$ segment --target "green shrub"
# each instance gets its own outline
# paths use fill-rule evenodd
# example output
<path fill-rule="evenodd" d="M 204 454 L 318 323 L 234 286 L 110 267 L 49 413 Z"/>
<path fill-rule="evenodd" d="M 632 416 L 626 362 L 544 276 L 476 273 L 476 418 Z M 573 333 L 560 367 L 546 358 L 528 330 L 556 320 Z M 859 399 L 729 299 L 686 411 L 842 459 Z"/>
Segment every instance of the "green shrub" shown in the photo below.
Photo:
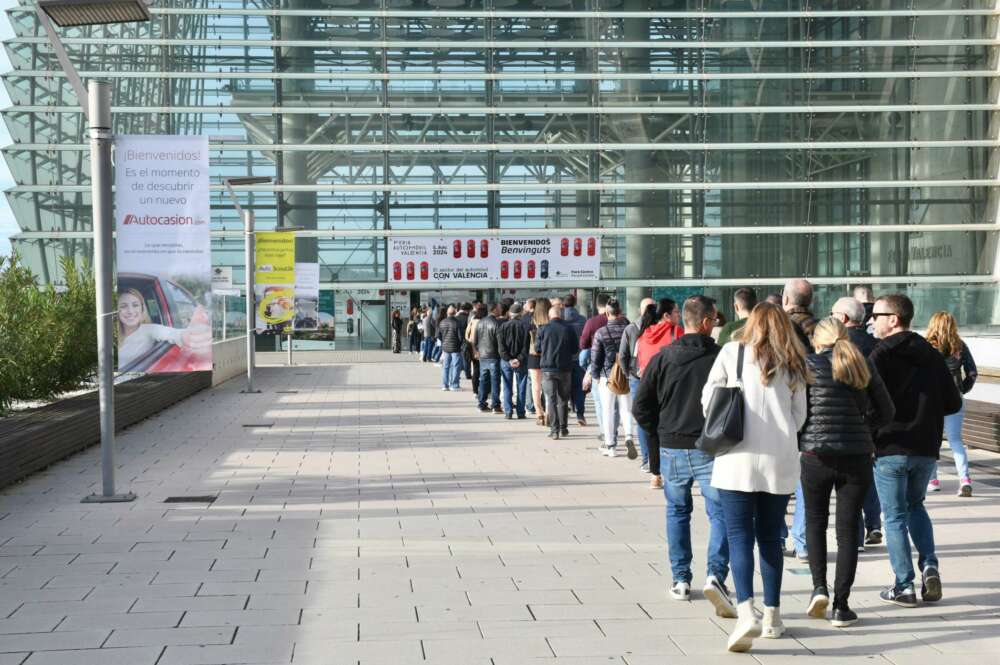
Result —
<path fill-rule="evenodd" d="M 95 289 L 92 271 L 89 266 L 77 267 L 71 259 L 63 258 L 62 265 L 66 288 L 58 290 L 51 286 L 40 287 L 29 269 L 23 265 L 16 254 L 10 257 L 0 257 L 0 413 L 6 411 L 14 401 L 49 400 L 62 393 L 80 388 L 95 376 L 97 363 L 95 302 Z"/>

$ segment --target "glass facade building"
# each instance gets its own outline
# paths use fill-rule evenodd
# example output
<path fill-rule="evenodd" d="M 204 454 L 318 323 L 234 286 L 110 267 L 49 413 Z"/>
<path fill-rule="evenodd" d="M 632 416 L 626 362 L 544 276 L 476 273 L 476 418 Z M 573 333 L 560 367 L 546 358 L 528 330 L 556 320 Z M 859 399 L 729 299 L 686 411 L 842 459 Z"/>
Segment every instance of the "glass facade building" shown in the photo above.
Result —
<path fill-rule="evenodd" d="M 386 289 L 385 238 L 394 234 L 601 233 L 602 282 L 577 286 L 617 290 L 633 304 L 643 295 L 703 290 L 725 300 L 742 284 L 776 292 L 785 278 L 804 275 L 820 285 L 818 312 L 856 283 L 911 293 L 923 322 L 934 309 L 948 308 L 968 327 L 1000 323 L 996 283 L 1000 86 L 997 32 L 1000 13 L 995 0 L 217 0 L 169 0 L 152 7 L 152 23 L 62 30 L 70 58 L 86 78 L 99 75 L 113 81 L 116 133 L 207 134 L 211 145 L 213 260 L 243 276 L 242 225 L 220 185 L 224 176 L 273 175 L 277 184 L 241 188 L 261 227 L 302 226 L 299 254 L 319 259 L 323 289 Z M 5 44 L 14 69 L 3 77 L 13 105 L 3 113 L 14 143 L 3 150 L 17 184 L 6 193 L 20 226 L 13 245 L 44 280 L 58 281 L 58 256 L 91 254 L 88 159 L 84 117 L 28 2 L 7 11 L 16 36 Z M 516 284 L 481 283 L 475 289 L 510 288 Z"/>

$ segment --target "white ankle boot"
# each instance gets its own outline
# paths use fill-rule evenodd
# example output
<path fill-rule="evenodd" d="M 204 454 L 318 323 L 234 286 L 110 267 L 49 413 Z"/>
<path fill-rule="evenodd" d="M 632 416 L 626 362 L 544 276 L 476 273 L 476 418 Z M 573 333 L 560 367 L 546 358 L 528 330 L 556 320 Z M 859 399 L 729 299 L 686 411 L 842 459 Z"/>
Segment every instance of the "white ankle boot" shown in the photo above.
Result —
<path fill-rule="evenodd" d="M 761 635 L 765 638 L 774 639 L 780 638 L 785 633 L 785 626 L 782 621 L 780 614 L 780 608 L 764 606 L 763 611 L 762 631 Z"/>
<path fill-rule="evenodd" d="M 737 623 L 729 637 L 727 649 L 731 652 L 746 652 L 751 648 L 753 639 L 762 636 L 762 625 L 755 612 L 753 598 L 741 602 L 737 606 Z"/>

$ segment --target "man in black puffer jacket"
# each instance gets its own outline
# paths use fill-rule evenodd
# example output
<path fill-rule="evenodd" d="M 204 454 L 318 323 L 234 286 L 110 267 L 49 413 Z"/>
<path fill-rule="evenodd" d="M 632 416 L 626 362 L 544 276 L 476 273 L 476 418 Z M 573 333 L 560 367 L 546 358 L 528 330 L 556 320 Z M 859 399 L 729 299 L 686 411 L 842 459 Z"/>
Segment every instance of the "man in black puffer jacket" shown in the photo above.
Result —
<path fill-rule="evenodd" d="M 625 434 L 625 442 L 628 459 L 635 459 L 639 456 L 634 443 L 634 422 L 631 416 L 631 393 L 617 394 L 611 391 L 608 381 L 617 358 L 625 328 L 629 325 L 628 319 L 623 315 L 619 301 L 610 298 L 605 309 L 607 323 L 594 334 L 591 346 L 590 361 L 590 369 L 584 379 L 584 387 L 595 383 L 600 395 L 602 414 L 599 422 L 603 431 L 603 446 L 600 452 L 609 457 L 615 457 L 617 445 L 617 422 L 621 421 Z"/>
<path fill-rule="evenodd" d="M 881 376 L 892 398 L 896 411 L 894 419 L 878 431 L 875 440 L 876 451 L 875 482 L 885 515 L 885 533 L 890 560 L 895 576 L 895 583 L 880 594 L 884 602 L 910 607 L 916 606 L 910 537 L 918 550 L 923 583 L 921 595 L 924 601 L 932 602 L 941 599 L 942 593 L 931 520 L 924 506 L 927 486 L 936 465 L 942 441 L 944 416 L 957 412 L 962 406 L 961 396 L 941 355 L 923 338 L 909 330 L 914 312 L 913 305 L 908 297 L 899 294 L 881 297 L 876 301 L 872 317 L 877 337 L 882 340 L 869 357 Z"/>
<path fill-rule="evenodd" d="M 512 419 L 516 409 L 518 419 L 526 419 L 525 404 L 528 375 L 527 370 L 527 359 L 530 337 L 528 329 L 521 320 L 523 310 L 521 305 L 515 301 L 509 309 L 509 319 L 501 323 L 497 336 L 500 355 L 500 370 L 503 383 L 503 405 L 506 419 Z"/>
<path fill-rule="evenodd" d="M 707 575 L 703 593 L 712 602 L 719 616 L 735 617 L 736 613 L 725 584 L 729 571 L 729 555 L 725 521 L 718 490 L 711 486 L 714 458 L 696 449 L 695 443 L 704 426 L 701 393 L 720 349 L 710 335 L 716 316 L 716 307 L 711 299 L 701 295 L 688 298 L 683 306 L 684 335 L 660 350 L 643 371 L 633 407 L 633 416 L 650 438 L 658 439 L 667 505 L 667 540 L 673 583 L 669 593 L 677 600 L 688 600 L 692 578 L 691 515 L 693 511 L 692 486 L 698 481 L 710 524 L 707 560 Z"/>
<path fill-rule="evenodd" d="M 461 352 L 463 343 L 462 327 L 456 316 L 456 310 L 455 306 L 448 306 L 446 318 L 441 321 L 437 333 L 437 338 L 441 341 L 443 370 L 442 371 L 442 390 L 460 391 L 460 375 L 462 364 Z"/>

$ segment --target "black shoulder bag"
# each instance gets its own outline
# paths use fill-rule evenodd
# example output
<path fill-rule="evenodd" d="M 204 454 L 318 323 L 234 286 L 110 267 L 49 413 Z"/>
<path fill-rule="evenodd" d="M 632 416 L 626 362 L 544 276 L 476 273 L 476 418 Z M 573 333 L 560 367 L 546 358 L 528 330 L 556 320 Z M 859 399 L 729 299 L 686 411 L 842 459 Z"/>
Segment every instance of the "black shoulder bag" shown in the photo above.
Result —
<path fill-rule="evenodd" d="M 720 386 L 715 388 L 708 406 L 702 434 L 696 442 L 696 448 L 713 457 L 725 454 L 742 442 L 744 435 L 744 402 L 742 376 L 745 346 L 739 344 L 736 380 L 736 387 Z"/>

